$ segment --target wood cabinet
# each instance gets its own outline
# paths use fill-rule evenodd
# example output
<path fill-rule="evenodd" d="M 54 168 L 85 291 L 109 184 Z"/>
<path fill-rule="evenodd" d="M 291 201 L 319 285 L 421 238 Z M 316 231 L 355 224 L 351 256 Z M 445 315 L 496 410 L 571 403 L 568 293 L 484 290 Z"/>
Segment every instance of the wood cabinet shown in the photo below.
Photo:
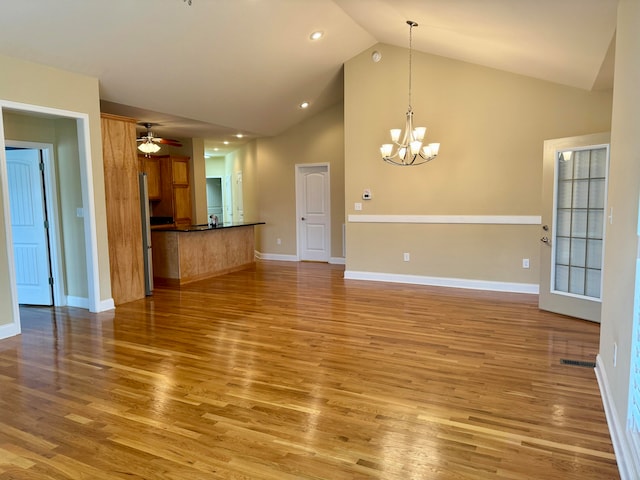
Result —
<path fill-rule="evenodd" d="M 142 248 L 142 234 L 139 191 L 135 120 L 102 113 L 101 120 L 107 225 L 112 299 L 116 305 L 145 297 L 143 253 Z"/>
<path fill-rule="evenodd" d="M 162 183 L 159 159 L 154 157 L 142 157 L 141 164 L 142 166 L 141 171 L 147 173 L 148 196 L 149 200 L 160 200 L 162 195 L 161 190 L 161 181 Z"/>
<path fill-rule="evenodd" d="M 167 155 L 146 157 L 140 154 L 139 161 L 141 170 L 147 173 L 149 196 L 152 216 L 172 217 L 176 226 L 192 225 L 192 207 L 190 177 L 190 158 L 185 156 Z"/>

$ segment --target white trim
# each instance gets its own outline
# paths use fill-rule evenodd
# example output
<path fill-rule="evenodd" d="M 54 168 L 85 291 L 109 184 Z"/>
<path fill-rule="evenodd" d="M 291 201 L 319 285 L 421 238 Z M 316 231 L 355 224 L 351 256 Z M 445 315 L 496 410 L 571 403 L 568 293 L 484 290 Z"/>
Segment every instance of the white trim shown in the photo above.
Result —
<path fill-rule="evenodd" d="M 0 340 L 8 338 L 14 336 L 19 335 L 21 332 L 19 323 L 13 323 L 4 325 L 0 325 Z"/>
<path fill-rule="evenodd" d="M 263 260 L 287 261 L 292 262 L 299 262 L 300 260 L 298 256 L 294 255 L 264 253 L 256 251 L 255 254 L 256 259 Z M 331 257 L 328 262 L 330 264 L 343 265 L 347 264 L 345 258 L 339 257 Z"/>
<path fill-rule="evenodd" d="M 262 260 L 267 260 L 286 261 L 295 262 L 300 261 L 299 256 L 295 255 L 276 254 L 256 252 L 256 258 Z"/>
<path fill-rule="evenodd" d="M 628 436 L 629 433 L 625 425 L 619 422 L 619 417 L 609 385 L 609 383 L 601 356 L 598 354 L 596 358 L 596 363 L 595 372 L 600 390 L 607 422 L 621 479 L 622 480 L 632 480 L 640 478 L 640 457 Z"/>
<path fill-rule="evenodd" d="M 10 208 L 8 186 L 7 160 L 6 160 L 3 116 L 1 102 L 0 105 L 0 147 L 0 188 L 2 196 L 7 261 L 8 266 L 9 294 L 8 296 L 11 304 L 13 322 L 0 326 L 0 338 L 7 338 L 3 335 L 9 336 L 18 335 L 21 331 L 21 327 L 16 280 L 15 262 L 14 261 Z"/>
<path fill-rule="evenodd" d="M 348 221 L 354 223 L 406 223 L 429 224 L 497 224 L 520 225 L 541 225 L 541 216 L 529 215 L 363 215 L 349 214 Z"/>
<path fill-rule="evenodd" d="M 89 299 L 85 297 L 69 296 L 67 298 L 67 306 L 88 309 L 90 304 Z M 108 298 L 110 299 L 101 300 L 97 306 L 97 311 L 102 312 L 115 309 L 115 304 L 113 298 Z"/>
<path fill-rule="evenodd" d="M 111 298 L 105 300 L 101 300 L 98 306 L 98 312 L 102 312 L 112 310 L 116 309 L 115 305 L 114 300 Z"/>
<path fill-rule="evenodd" d="M 533 294 L 539 294 L 539 285 L 535 284 L 530 284 L 506 282 L 484 281 L 480 280 L 423 276 L 374 272 L 352 271 L 346 270 L 344 274 L 345 279 L 361 280 L 411 284 L 480 290 Z"/>
<path fill-rule="evenodd" d="M 95 206 L 93 186 L 93 181 L 89 118 L 87 114 L 78 113 L 76 118 L 78 137 L 78 146 L 80 161 L 80 174 L 82 189 L 84 215 L 85 243 L 87 262 L 87 272 L 89 303 L 89 312 L 100 313 L 100 285 L 98 267 L 97 231 L 95 219 Z"/>
<path fill-rule="evenodd" d="M 89 308 L 89 302 L 88 298 L 84 297 L 71 296 L 67 296 L 67 306 L 80 308 L 87 309 Z"/>

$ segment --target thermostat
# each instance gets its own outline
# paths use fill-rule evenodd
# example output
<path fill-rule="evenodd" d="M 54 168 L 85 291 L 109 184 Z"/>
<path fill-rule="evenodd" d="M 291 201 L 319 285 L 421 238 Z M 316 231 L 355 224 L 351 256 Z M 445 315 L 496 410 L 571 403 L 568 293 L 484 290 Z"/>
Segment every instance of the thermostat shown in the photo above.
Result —
<path fill-rule="evenodd" d="M 371 190 L 369 189 L 365 189 L 362 196 L 363 200 L 370 200 L 372 197 Z"/>

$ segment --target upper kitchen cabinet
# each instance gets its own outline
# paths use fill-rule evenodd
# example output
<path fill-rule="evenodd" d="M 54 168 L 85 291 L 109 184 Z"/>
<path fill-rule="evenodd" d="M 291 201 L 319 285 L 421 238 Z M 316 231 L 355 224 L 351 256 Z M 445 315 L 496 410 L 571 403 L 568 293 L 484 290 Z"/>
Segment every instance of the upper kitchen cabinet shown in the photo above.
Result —
<path fill-rule="evenodd" d="M 148 200 L 159 200 L 162 198 L 162 194 L 161 183 L 162 185 L 161 171 L 159 158 L 147 156 L 139 155 L 140 172 L 146 172 L 147 176 Z"/>
<path fill-rule="evenodd" d="M 142 233 L 136 140 L 136 120 L 107 114 L 101 114 L 101 120 L 106 208 L 106 213 L 112 297 L 116 305 L 145 297 L 144 272 L 142 244 Z"/>
<path fill-rule="evenodd" d="M 172 217 L 176 226 L 192 225 L 192 207 L 190 177 L 190 158 L 185 156 L 170 155 L 152 156 L 146 157 L 140 154 L 139 161 L 142 169 L 147 173 L 149 189 L 149 198 L 152 216 L 161 217 Z"/>

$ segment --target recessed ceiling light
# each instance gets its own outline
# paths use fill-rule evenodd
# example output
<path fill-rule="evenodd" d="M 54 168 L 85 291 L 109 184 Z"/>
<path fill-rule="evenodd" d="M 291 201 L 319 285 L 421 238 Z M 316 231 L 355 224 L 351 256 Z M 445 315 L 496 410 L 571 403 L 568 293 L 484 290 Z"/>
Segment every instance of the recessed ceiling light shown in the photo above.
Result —
<path fill-rule="evenodd" d="M 323 37 L 324 33 L 325 32 L 319 31 L 315 31 L 310 35 L 310 39 L 314 41 L 318 40 Z"/>
<path fill-rule="evenodd" d="M 299 108 L 304 109 L 308 108 L 310 105 L 310 103 L 306 101 L 304 102 L 302 102 L 299 106 Z"/>
<path fill-rule="evenodd" d="M 224 145 L 228 145 L 229 143 L 229 141 L 224 141 L 224 143 L 223 141 Z"/>
<path fill-rule="evenodd" d="M 236 137 L 240 139 L 241 138 L 243 138 L 243 134 L 242 133 L 238 133 L 237 135 L 236 133 Z"/>
<path fill-rule="evenodd" d="M 216 147 L 215 146 L 214 151 L 219 151 L 219 149 L 220 148 Z"/>

